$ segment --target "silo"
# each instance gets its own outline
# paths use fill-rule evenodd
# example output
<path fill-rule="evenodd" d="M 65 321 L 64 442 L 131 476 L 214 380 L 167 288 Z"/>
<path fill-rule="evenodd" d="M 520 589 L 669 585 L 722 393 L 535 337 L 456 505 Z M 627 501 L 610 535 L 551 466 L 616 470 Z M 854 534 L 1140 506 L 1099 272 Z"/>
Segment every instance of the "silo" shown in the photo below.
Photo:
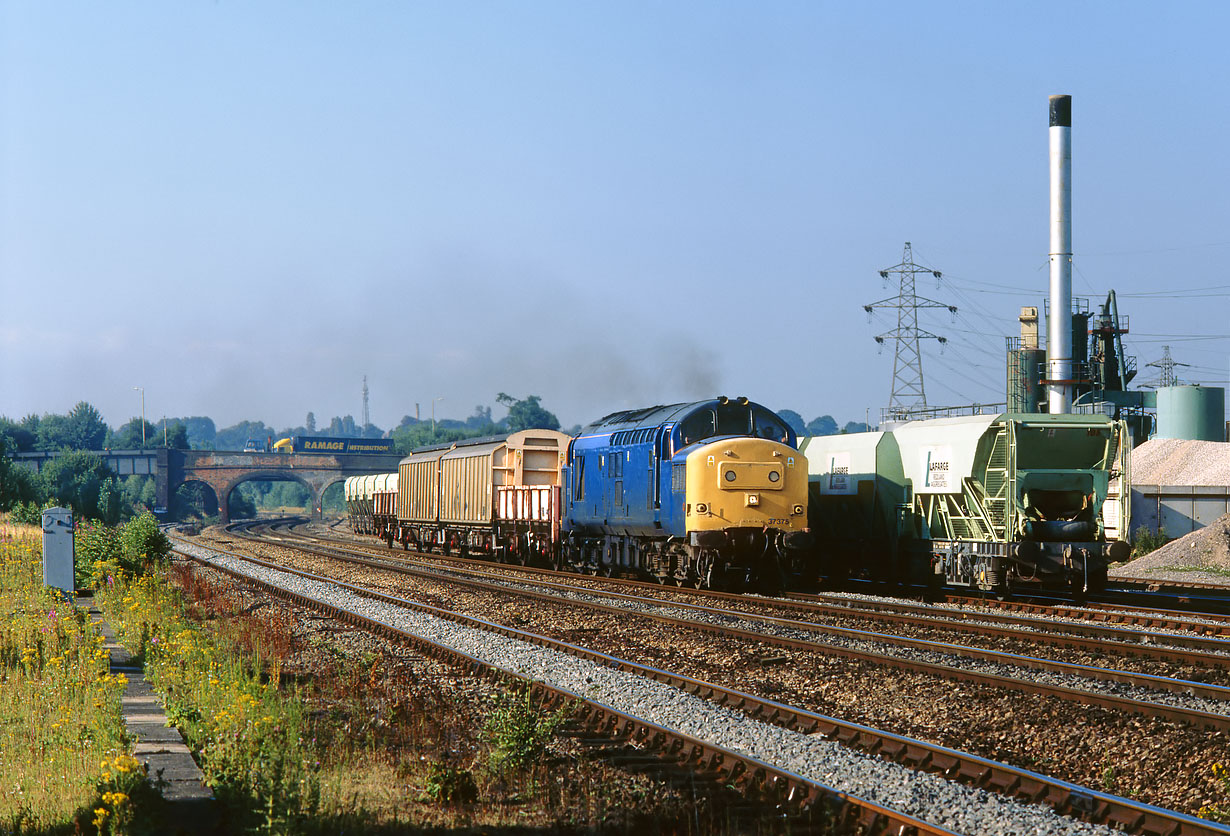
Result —
<path fill-rule="evenodd" d="M 1007 412 L 1030 413 L 1041 413 L 1047 400 L 1046 388 L 1040 383 L 1045 372 L 1046 350 L 1037 348 L 1012 348 L 1008 351 L 1007 374 Z"/>
<path fill-rule="evenodd" d="M 1161 387 L 1157 391 L 1157 431 L 1154 437 L 1189 440 L 1222 441 L 1224 436 L 1225 414 L 1225 390 L 1220 387 L 1206 387 L 1195 385 Z"/>

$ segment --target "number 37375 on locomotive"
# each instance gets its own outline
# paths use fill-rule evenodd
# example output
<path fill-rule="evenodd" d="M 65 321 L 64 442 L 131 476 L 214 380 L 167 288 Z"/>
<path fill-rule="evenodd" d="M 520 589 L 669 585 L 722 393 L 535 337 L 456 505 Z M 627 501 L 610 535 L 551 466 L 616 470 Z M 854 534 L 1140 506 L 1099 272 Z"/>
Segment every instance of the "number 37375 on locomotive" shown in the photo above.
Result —
<path fill-rule="evenodd" d="M 722 398 L 612 413 L 588 426 L 571 442 L 563 475 L 562 543 L 558 556 L 562 568 L 601 574 L 635 572 L 653 576 L 664 582 L 718 588 L 778 588 L 807 573 L 811 539 L 807 529 L 808 466 L 790 426 L 772 411 L 745 398 Z"/>

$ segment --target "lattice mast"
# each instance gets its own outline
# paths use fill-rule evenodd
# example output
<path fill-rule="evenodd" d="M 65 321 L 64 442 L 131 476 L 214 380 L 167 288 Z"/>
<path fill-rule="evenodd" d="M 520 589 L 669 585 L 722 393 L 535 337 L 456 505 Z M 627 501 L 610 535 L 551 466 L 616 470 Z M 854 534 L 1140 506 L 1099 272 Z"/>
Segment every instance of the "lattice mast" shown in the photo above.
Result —
<path fill-rule="evenodd" d="M 1158 389 L 1176 385 L 1179 382 L 1174 370 L 1178 367 L 1186 367 L 1191 364 L 1177 362 L 1171 357 L 1169 345 L 1164 345 L 1162 359 L 1145 364 L 1159 369 L 1159 376 Z"/>
<path fill-rule="evenodd" d="M 921 273 L 933 275 L 937 280 L 943 277 L 941 272 L 914 264 L 911 243 L 907 241 L 904 246 L 903 261 L 899 264 L 879 271 L 879 275 L 886 281 L 893 275 L 899 275 L 899 295 L 866 305 L 864 309 L 870 314 L 876 309 L 895 309 L 897 313 L 897 328 L 875 337 L 876 342 L 882 345 L 889 339 L 896 341 L 892 388 L 889 410 L 893 414 L 904 414 L 914 409 L 927 407 L 919 341 L 923 339 L 934 339 L 943 344 L 947 341 L 945 337 L 934 334 L 918 327 L 918 308 L 944 308 L 955 314 L 958 308 L 945 303 L 917 296 L 915 290 L 915 275 Z"/>

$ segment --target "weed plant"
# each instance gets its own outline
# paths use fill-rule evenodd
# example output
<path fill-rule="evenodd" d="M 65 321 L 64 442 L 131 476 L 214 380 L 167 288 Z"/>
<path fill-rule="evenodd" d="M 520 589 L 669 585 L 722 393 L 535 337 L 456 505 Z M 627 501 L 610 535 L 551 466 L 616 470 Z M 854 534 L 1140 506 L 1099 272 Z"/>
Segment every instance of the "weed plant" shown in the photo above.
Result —
<path fill-rule="evenodd" d="M 179 594 L 161 575 L 150 574 L 108 586 L 100 595 L 107 617 L 126 647 L 145 663 L 146 677 L 164 697 L 168 718 L 183 731 L 190 747 L 196 752 L 206 779 L 225 809 L 232 825 L 265 833 L 297 833 L 304 822 L 315 815 L 319 806 L 319 782 L 301 701 L 295 690 L 281 691 L 278 659 L 268 659 L 259 651 L 250 656 L 231 644 L 219 642 L 188 617 Z"/>
<path fill-rule="evenodd" d="M 0 524 L 0 611 L 7 616 L 0 620 L 0 834 L 75 832 L 125 833 L 133 819 L 133 803 L 145 776 L 129 756 L 119 710 L 126 677 L 110 674 L 104 640 L 84 612 L 42 584 L 41 547 L 38 529 Z"/>
<path fill-rule="evenodd" d="M 1137 530 L 1133 539 L 1132 557 L 1137 558 L 1148 554 L 1160 548 L 1172 540 L 1161 527 L 1156 534 L 1145 526 L 1141 526 Z"/>
<path fill-rule="evenodd" d="M 491 745 L 489 764 L 494 775 L 502 777 L 525 770 L 541 763 L 545 758 L 547 747 L 558 729 L 567 718 L 569 712 L 566 708 L 549 714 L 531 687 L 523 686 L 500 694 L 495 698 L 485 726 Z"/>

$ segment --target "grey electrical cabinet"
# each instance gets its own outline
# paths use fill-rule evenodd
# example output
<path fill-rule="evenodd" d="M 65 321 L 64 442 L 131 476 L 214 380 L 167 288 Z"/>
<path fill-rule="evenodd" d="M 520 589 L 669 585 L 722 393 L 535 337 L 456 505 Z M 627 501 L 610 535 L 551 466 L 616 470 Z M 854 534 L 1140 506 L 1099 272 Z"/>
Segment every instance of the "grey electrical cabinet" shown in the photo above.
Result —
<path fill-rule="evenodd" d="M 74 530 L 71 510 L 64 508 L 51 508 L 43 511 L 42 518 L 43 544 L 43 580 L 45 585 L 59 589 L 71 595 L 75 589 L 74 576 Z"/>

